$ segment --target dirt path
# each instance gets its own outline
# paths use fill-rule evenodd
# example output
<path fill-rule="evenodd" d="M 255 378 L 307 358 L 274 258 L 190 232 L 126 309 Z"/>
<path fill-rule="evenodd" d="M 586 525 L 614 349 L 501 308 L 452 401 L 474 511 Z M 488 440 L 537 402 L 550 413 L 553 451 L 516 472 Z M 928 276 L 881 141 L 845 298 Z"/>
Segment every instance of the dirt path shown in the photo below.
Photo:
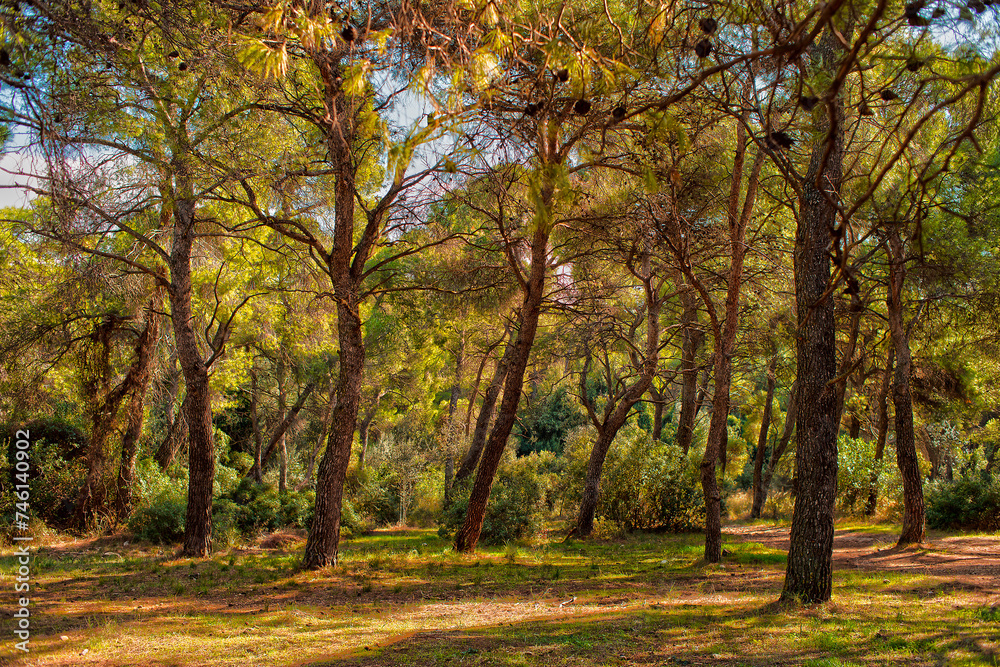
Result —
<path fill-rule="evenodd" d="M 834 535 L 834 569 L 851 569 L 937 576 L 950 580 L 956 586 L 986 593 L 1000 593 L 1000 535 L 948 536 L 936 535 L 932 530 L 924 543 L 900 549 L 895 546 L 896 535 L 847 530 L 837 530 Z M 771 548 L 787 550 L 789 543 L 789 529 L 785 527 L 750 525 L 725 527 L 723 532 L 741 541 L 760 543 Z"/>

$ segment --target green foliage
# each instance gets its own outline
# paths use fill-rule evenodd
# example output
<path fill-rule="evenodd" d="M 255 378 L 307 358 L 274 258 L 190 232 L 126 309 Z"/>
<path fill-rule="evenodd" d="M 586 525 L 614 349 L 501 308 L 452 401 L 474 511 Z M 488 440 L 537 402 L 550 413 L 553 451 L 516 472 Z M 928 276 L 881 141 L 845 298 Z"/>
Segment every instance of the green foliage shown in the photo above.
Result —
<path fill-rule="evenodd" d="M 654 442 L 648 434 L 635 427 L 627 427 L 620 431 L 605 463 L 597 512 L 598 517 L 611 520 L 628 532 L 639 530 L 679 532 L 698 530 L 704 527 L 705 509 L 698 468 L 694 460 L 685 456 L 680 448 L 673 444 Z"/>
<path fill-rule="evenodd" d="M 58 526 L 67 525 L 71 520 L 80 488 L 86 476 L 85 453 L 87 438 L 85 434 L 69 422 L 59 418 L 45 418 L 30 422 L 25 427 L 29 432 L 31 442 L 29 480 L 31 499 L 30 507 L 31 513 L 49 525 Z M 15 484 L 15 429 L 7 426 L 5 430 L 9 435 L 0 480 L 4 487 Z M 13 520 L 14 506 L 14 496 L 11 488 L 1 488 L 3 500 L 0 506 L 0 513 L 8 523 Z"/>
<path fill-rule="evenodd" d="M 939 529 L 961 529 L 991 531 L 1000 530 L 1000 477 L 980 471 L 965 478 L 949 481 L 939 481 L 930 483 L 926 488 L 926 519 L 929 527 Z"/>
<path fill-rule="evenodd" d="M 400 501 L 396 474 L 388 464 L 376 466 L 368 466 L 362 469 L 353 468 L 349 469 L 345 487 L 345 496 L 350 500 L 353 512 L 358 516 L 359 526 L 363 524 L 370 527 L 379 527 L 388 525 L 398 520 Z"/>
<path fill-rule="evenodd" d="M 498 545 L 532 537 L 540 530 L 550 493 L 558 481 L 558 477 L 554 470 L 557 465 L 555 455 L 551 452 L 538 452 L 504 462 L 499 469 L 490 494 L 480 536 L 480 542 L 490 545 Z M 469 478 L 462 486 L 453 488 L 451 503 L 444 512 L 440 522 L 439 535 L 446 538 L 451 536 L 464 522 L 473 479 Z"/>
<path fill-rule="evenodd" d="M 133 514 L 128 523 L 128 528 L 134 535 L 135 539 L 160 544 L 177 542 L 183 537 L 184 531 L 187 502 L 185 496 L 180 494 L 174 489 L 165 489 L 147 502 L 141 505 Z"/>
<path fill-rule="evenodd" d="M 853 439 L 845 435 L 840 437 L 838 441 L 838 510 L 850 514 L 859 514 L 864 511 L 873 478 L 876 485 L 878 497 L 881 503 L 896 503 L 901 496 L 901 481 L 895 459 L 895 449 L 891 446 L 886 446 L 882 460 L 876 463 L 875 457 L 876 443 L 862 439 Z"/>
<path fill-rule="evenodd" d="M 574 402 L 569 398 L 565 387 L 559 387 L 543 399 L 536 399 L 519 414 L 519 428 L 517 432 L 517 455 L 522 456 L 532 452 L 548 451 L 558 453 L 562 453 L 569 430 L 586 422 L 586 418 Z"/>
<path fill-rule="evenodd" d="M 308 528 L 311 521 L 315 495 L 313 490 L 279 492 L 274 486 L 267 484 L 259 484 L 243 478 L 231 493 L 213 501 L 213 514 L 219 515 L 242 536 L 251 537 L 261 532 L 275 530 L 281 527 L 291 527 Z"/>

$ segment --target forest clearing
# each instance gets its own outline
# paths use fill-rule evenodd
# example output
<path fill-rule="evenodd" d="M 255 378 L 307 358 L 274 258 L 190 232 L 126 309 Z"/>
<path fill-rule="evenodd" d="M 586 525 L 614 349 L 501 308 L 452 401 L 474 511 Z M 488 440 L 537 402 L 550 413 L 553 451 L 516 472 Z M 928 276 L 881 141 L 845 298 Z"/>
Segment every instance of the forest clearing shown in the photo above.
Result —
<path fill-rule="evenodd" d="M 542 540 L 534 546 L 489 549 L 464 557 L 429 530 L 383 530 L 345 542 L 343 563 L 332 571 L 306 572 L 299 567 L 304 537 L 287 532 L 273 534 L 254 547 L 232 549 L 205 560 L 178 559 L 173 551 L 128 544 L 115 537 L 50 544 L 37 557 L 38 603 L 31 665 L 209 665 L 214 666 L 429 665 L 810 665 L 997 665 L 1000 647 L 1000 538 L 932 532 L 925 545 L 894 549 L 896 526 L 842 522 L 834 542 L 834 602 L 806 607 L 777 604 L 787 548 L 787 524 L 739 522 L 725 526 L 725 556 L 721 565 L 705 564 L 698 535 L 630 535 L 587 542 Z"/>

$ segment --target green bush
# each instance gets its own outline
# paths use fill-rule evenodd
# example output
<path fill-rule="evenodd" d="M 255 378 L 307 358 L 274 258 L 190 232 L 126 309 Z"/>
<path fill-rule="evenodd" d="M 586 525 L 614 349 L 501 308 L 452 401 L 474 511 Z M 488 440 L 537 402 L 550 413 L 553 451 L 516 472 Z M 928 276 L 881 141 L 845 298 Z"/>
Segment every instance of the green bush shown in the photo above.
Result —
<path fill-rule="evenodd" d="M 213 511 L 225 517 L 239 534 L 245 537 L 251 537 L 261 532 L 275 530 L 281 527 L 297 527 L 309 529 L 315 502 L 315 494 L 313 490 L 300 491 L 287 491 L 281 495 L 272 485 L 256 483 L 249 479 L 242 479 L 230 494 L 217 498 L 213 505 Z"/>
<path fill-rule="evenodd" d="M 186 498 L 182 495 L 177 494 L 175 490 L 169 489 L 162 492 L 139 507 L 133 514 L 128 523 L 128 528 L 134 535 L 136 539 L 161 544 L 172 543 L 180 540 L 184 533 L 186 509 Z"/>
<path fill-rule="evenodd" d="M 345 496 L 350 499 L 353 510 L 361 523 L 371 527 L 381 527 L 397 522 L 400 515 L 400 500 L 396 475 L 388 464 L 375 466 L 369 466 L 363 469 L 350 468 L 345 483 Z"/>
<path fill-rule="evenodd" d="M 939 481 L 926 485 L 926 514 L 928 526 L 937 529 L 960 529 L 990 531 L 1000 530 L 1000 477 L 992 476 L 984 472 L 978 472 L 966 478 L 953 481 Z"/>
<path fill-rule="evenodd" d="M 837 505 L 839 510 L 848 514 L 859 514 L 864 511 L 868 497 L 872 478 L 876 479 L 877 493 L 880 504 L 884 506 L 897 504 L 901 495 L 901 480 L 895 460 L 895 449 L 891 446 L 886 446 L 882 460 L 876 463 L 875 456 L 876 443 L 862 439 L 853 439 L 847 436 L 841 436 L 838 441 L 838 484 Z"/>
<path fill-rule="evenodd" d="M 528 538 L 536 534 L 541 527 L 550 491 L 556 484 L 556 476 L 552 471 L 556 458 L 552 452 L 541 452 L 503 462 L 497 473 L 489 498 L 480 535 L 480 542 L 490 545 L 501 545 L 515 540 Z M 452 501 L 440 519 L 439 535 L 447 539 L 461 526 L 465 519 L 473 479 L 469 478 L 466 482 L 452 489 Z"/>
<path fill-rule="evenodd" d="M 621 430 L 606 459 L 596 516 L 612 521 L 628 532 L 639 530 L 681 532 L 704 529 L 705 508 L 697 463 L 685 456 L 677 445 L 653 441 L 650 435 L 635 427 L 626 427 Z M 574 483 L 583 484 L 582 478 Z"/>

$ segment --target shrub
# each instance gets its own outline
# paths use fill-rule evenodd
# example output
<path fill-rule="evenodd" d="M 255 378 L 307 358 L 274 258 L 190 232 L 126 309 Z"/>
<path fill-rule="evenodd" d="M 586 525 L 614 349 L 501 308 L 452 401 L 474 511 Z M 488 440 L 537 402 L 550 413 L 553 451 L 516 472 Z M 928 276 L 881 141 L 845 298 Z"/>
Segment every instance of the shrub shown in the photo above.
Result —
<path fill-rule="evenodd" d="M 1000 477 L 992 476 L 984 472 L 978 472 L 966 478 L 953 481 L 938 481 L 926 486 L 926 514 L 928 527 L 940 529 L 962 529 L 992 531 L 1000 530 Z"/>
<path fill-rule="evenodd" d="M 490 494 L 480 535 L 480 542 L 490 545 L 499 545 L 519 539 L 529 538 L 537 533 L 541 526 L 547 502 L 548 493 L 555 483 L 555 475 L 551 471 L 556 457 L 550 452 L 543 452 L 504 461 L 499 469 Z M 441 517 L 439 535 L 448 539 L 463 523 L 466 515 L 472 482 L 471 478 L 452 490 L 452 501 Z"/>
<path fill-rule="evenodd" d="M 895 449 L 890 444 L 885 447 L 883 459 L 879 462 L 875 461 L 876 442 L 842 436 L 838 439 L 838 491 L 837 504 L 840 511 L 850 514 L 858 514 L 864 511 L 868 497 L 873 474 L 876 481 L 878 496 L 881 505 L 890 507 L 898 504 L 901 493 L 901 480 L 895 460 Z"/>
<path fill-rule="evenodd" d="M 705 509 L 698 468 L 676 445 L 653 441 L 650 435 L 634 427 L 626 427 L 620 431 L 605 463 L 597 512 L 597 516 L 614 522 L 628 532 L 639 530 L 680 532 L 699 530 L 704 527 Z"/>
<path fill-rule="evenodd" d="M 184 533 L 186 509 L 186 499 L 183 495 L 179 495 L 173 490 L 165 490 L 138 508 L 133 514 L 128 523 L 128 527 L 137 539 L 160 544 L 176 542 L 182 538 Z"/>

